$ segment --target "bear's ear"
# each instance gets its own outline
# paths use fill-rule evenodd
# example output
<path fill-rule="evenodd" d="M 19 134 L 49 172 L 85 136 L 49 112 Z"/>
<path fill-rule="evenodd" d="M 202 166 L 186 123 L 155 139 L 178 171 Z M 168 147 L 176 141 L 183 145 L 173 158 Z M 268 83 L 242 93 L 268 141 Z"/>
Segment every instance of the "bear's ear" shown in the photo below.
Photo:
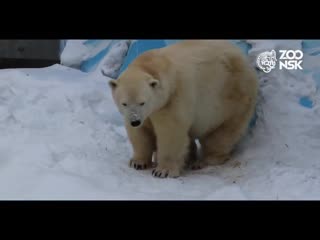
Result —
<path fill-rule="evenodd" d="M 151 79 L 149 83 L 149 84 L 152 88 L 156 88 L 159 84 L 159 81 L 155 79 Z"/>
<path fill-rule="evenodd" d="M 117 82 L 114 80 L 110 80 L 109 83 L 109 85 L 112 90 L 116 88 L 117 86 Z"/>

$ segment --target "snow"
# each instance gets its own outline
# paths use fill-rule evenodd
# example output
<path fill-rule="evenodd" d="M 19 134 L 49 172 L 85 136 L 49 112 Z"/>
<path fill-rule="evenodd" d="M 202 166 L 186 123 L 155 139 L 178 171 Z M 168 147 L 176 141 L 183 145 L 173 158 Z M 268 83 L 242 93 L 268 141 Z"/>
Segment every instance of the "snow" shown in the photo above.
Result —
<path fill-rule="evenodd" d="M 320 120 L 319 94 L 315 80 L 308 74 L 274 71 L 269 74 L 260 73 L 261 96 L 259 118 L 256 126 L 240 144 L 231 160 L 222 166 L 210 167 L 196 171 L 188 171 L 178 179 L 159 179 L 151 176 L 151 170 L 137 171 L 127 166 L 132 152 L 123 124 L 122 119 L 113 102 L 106 78 L 98 72 L 86 73 L 62 65 L 55 65 L 47 68 L 0 70 L 0 200 L 87 200 L 91 199 L 104 200 L 208 200 L 216 199 L 223 200 L 269 200 L 320 199 Z M 298 103 L 301 96 L 308 96 L 315 100 L 313 108 L 305 108 Z M 305 64 L 311 63 L 315 66 L 320 62 L 318 57 L 305 58 Z"/>
<path fill-rule="evenodd" d="M 128 50 L 131 40 L 69 40 L 61 44 L 65 44 L 64 48 L 61 54 L 61 64 L 72 68 L 79 69 L 84 72 L 103 71 L 106 76 L 113 78 L 117 75 Z"/>

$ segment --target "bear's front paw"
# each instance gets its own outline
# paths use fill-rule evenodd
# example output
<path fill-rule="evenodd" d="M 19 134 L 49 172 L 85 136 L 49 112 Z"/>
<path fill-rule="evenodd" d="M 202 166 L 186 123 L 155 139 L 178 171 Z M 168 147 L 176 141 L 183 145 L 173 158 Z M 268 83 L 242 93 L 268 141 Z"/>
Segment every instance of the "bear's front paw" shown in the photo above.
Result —
<path fill-rule="evenodd" d="M 180 176 L 180 174 L 179 170 L 171 170 L 163 168 L 160 168 L 158 167 L 152 171 L 152 175 L 155 177 L 164 178 L 170 177 L 172 178 L 176 178 Z"/>
<path fill-rule="evenodd" d="M 146 169 L 151 166 L 151 164 L 143 162 L 138 161 L 133 159 L 132 158 L 129 162 L 129 166 L 132 167 L 137 170 L 142 170 Z"/>

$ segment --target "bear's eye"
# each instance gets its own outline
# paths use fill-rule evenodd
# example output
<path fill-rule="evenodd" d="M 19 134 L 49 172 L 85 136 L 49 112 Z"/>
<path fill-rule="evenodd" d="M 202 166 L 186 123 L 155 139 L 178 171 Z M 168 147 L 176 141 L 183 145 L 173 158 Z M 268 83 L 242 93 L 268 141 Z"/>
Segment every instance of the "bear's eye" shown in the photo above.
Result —
<path fill-rule="evenodd" d="M 143 102 L 139 104 L 141 105 L 139 106 L 142 106 L 146 104 Z"/>
<path fill-rule="evenodd" d="M 127 106 L 127 104 L 126 103 L 122 103 L 123 106 Z"/>

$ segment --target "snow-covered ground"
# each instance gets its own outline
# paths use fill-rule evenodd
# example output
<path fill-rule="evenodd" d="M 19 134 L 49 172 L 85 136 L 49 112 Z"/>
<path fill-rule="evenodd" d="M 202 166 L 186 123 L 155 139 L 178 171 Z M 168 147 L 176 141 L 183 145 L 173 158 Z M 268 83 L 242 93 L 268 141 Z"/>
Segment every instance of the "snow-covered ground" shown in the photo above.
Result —
<path fill-rule="evenodd" d="M 113 103 L 107 83 L 107 79 L 97 72 L 87 73 L 59 65 L 40 69 L 14 69 L 0 70 L 0 199 L 68 199 L 72 200 L 103 199 L 125 200 L 166 199 L 192 200 L 231 199 L 239 200 L 252 199 L 320 199 L 320 107 L 317 102 L 320 96 L 316 89 L 316 82 L 307 75 L 275 71 L 273 73 L 260 75 L 262 98 L 260 104 L 262 112 L 256 126 L 243 142 L 232 159 L 224 165 L 186 173 L 178 179 L 159 179 L 151 176 L 151 170 L 137 171 L 128 167 L 128 161 L 131 155 L 131 150 L 121 118 Z M 315 106 L 309 109 L 298 104 L 299 98 L 304 95 L 312 96 L 315 101 Z M 320 60 L 315 58 L 305 60 L 313 62 Z"/>

